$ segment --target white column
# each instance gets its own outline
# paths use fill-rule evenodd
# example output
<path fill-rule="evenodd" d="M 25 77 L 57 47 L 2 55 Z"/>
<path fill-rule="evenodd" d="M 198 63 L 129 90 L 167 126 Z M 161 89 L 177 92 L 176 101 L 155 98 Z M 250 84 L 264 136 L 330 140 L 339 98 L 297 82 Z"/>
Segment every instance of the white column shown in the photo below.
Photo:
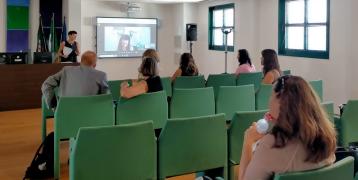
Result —
<path fill-rule="evenodd" d="M 0 0 L 0 31 L 0 52 L 4 52 L 6 49 L 6 16 L 7 18 L 6 13 L 7 13 L 6 8 L 6 1 L 4 0 Z"/>

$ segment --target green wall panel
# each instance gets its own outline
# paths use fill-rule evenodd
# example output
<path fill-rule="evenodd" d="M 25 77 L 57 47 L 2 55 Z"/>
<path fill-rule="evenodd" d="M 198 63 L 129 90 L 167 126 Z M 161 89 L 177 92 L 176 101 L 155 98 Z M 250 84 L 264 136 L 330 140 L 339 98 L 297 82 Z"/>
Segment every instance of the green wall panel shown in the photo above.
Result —
<path fill-rule="evenodd" d="M 19 6 L 7 6 L 7 29 L 10 30 L 16 30 L 23 29 L 21 30 L 29 29 L 29 7 Z"/>

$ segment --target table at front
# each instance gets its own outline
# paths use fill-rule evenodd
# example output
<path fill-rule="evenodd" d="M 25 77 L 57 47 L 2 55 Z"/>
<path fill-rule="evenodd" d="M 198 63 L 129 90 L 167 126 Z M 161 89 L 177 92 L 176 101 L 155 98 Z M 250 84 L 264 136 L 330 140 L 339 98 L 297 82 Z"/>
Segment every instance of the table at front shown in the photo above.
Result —
<path fill-rule="evenodd" d="M 0 65 L 0 111 L 15 110 L 27 109 L 34 108 L 41 108 L 41 86 L 44 81 L 47 77 L 56 73 L 61 70 L 65 66 L 69 66 L 78 65 L 77 63 L 75 64 L 34 64 L 4 65 Z"/>

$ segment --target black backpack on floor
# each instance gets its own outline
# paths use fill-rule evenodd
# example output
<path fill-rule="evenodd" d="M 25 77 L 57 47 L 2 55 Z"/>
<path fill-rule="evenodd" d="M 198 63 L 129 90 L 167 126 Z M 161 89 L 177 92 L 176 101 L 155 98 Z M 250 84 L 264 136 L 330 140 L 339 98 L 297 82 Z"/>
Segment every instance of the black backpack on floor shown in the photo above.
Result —
<path fill-rule="evenodd" d="M 35 155 L 32 161 L 30 166 L 27 168 L 24 179 L 40 179 L 49 178 L 54 176 L 54 134 L 52 131 L 45 139 L 44 141 L 37 150 Z"/>

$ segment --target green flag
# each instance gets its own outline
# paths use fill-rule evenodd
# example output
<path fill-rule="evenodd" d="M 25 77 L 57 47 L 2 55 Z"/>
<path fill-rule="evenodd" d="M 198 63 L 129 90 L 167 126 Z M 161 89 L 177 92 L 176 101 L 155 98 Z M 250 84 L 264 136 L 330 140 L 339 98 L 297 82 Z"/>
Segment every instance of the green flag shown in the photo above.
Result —
<path fill-rule="evenodd" d="M 49 38 L 49 51 L 52 52 L 56 53 L 58 49 L 59 45 L 57 41 L 57 37 L 55 29 L 54 14 L 53 15 L 51 19 L 50 33 Z"/>
<path fill-rule="evenodd" d="M 45 37 L 44 34 L 42 22 L 42 19 L 40 15 L 39 20 L 39 25 L 37 37 L 37 45 L 36 52 L 48 52 L 48 50 Z"/>

